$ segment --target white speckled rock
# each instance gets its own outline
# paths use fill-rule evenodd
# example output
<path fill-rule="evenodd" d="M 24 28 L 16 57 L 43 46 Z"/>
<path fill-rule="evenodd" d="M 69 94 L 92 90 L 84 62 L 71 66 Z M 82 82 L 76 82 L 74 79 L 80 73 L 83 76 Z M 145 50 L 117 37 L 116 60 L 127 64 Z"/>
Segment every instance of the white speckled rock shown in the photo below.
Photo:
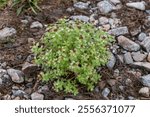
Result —
<path fill-rule="evenodd" d="M 146 4 L 143 0 L 142 2 L 138 2 L 126 3 L 127 6 L 133 8 L 140 10 L 145 10 L 145 4 Z"/>
<path fill-rule="evenodd" d="M 149 89 L 148 87 L 144 87 L 140 89 L 139 92 L 140 95 L 145 97 L 149 97 L 150 94 Z"/>
<path fill-rule="evenodd" d="M 140 49 L 140 45 L 139 45 L 131 40 L 124 36 L 120 36 L 116 39 L 118 40 L 118 44 L 126 50 L 131 51 L 138 51 Z"/>
<path fill-rule="evenodd" d="M 110 12 L 115 8 L 112 7 L 114 7 L 111 3 L 105 0 L 106 1 L 102 1 L 97 4 L 98 8 L 99 8 L 100 12 L 106 14 Z"/>
<path fill-rule="evenodd" d="M 129 32 L 127 27 L 118 27 L 120 28 L 115 28 L 108 31 L 108 33 L 113 35 L 116 36 L 125 35 L 123 34 L 128 34 Z"/>
<path fill-rule="evenodd" d="M 71 16 L 70 18 L 74 20 L 80 20 L 84 22 L 89 22 L 89 20 L 90 18 L 86 16 L 82 15 L 77 15 L 75 16 Z"/>
<path fill-rule="evenodd" d="M 31 99 L 34 100 L 43 100 L 44 99 L 44 95 L 36 92 L 35 92 L 31 94 Z"/>
<path fill-rule="evenodd" d="M 13 82 L 18 83 L 23 83 L 24 81 L 24 73 L 22 71 L 14 69 L 8 69 L 7 71 L 11 78 Z"/>
<path fill-rule="evenodd" d="M 33 21 L 30 27 L 31 28 L 43 28 L 43 26 L 39 21 L 35 21 L 34 23 Z"/>

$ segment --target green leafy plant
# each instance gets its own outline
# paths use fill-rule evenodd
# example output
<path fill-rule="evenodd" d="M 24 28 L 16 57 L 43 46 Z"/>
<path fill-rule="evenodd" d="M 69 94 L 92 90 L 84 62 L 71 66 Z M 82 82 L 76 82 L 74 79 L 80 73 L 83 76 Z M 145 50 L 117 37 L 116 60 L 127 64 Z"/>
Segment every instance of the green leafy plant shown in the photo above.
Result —
<path fill-rule="evenodd" d="M 7 4 L 8 0 L 0 0 L 0 8 L 2 8 Z"/>
<path fill-rule="evenodd" d="M 18 15 L 24 10 L 29 8 L 36 14 L 37 14 L 36 9 L 40 10 L 41 11 L 40 7 L 38 6 L 39 0 L 13 0 L 13 5 L 12 6 L 17 8 L 17 15 Z"/>
<path fill-rule="evenodd" d="M 102 31 L 96 28 L 90 24 L 89 23 L 85 23 L 78 21 L 68 21 L 64 19 L 60 20 L 55 24 L 50 25 L 48 30 L 42 39 L 40 43 L 36 43 L 33 47 L 32 50 L 35 55 L 36 55 L 35 59 L 35 63 L 39 65 L 41 65 L 43 70 L 41 74 L 44 81 L 49 81 L 49 80 L 54 82 L 54 89 L 57 91 L 62 91 L 62 90 L 67 93 L 73 93 L 74 95 L 78 94 L 79 90 L 78 89 L 82 86 L 86 87 L 88 91 L 92 91 L 95 85 L 100 79 L 101 76 L 97 73 L 96 68 L 102 66 L 103 66 L 107 63 L 109 56 L 108 47 L 107 49 L 108 44 L 112 41 L 112 37 L 105 32 Z"/>

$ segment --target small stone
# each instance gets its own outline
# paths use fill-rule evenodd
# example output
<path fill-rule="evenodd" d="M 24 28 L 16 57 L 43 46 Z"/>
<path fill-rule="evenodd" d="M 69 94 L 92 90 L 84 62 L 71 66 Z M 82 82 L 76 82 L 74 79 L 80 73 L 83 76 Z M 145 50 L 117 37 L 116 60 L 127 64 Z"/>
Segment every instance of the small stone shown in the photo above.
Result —
<path fill-rule="evenodd" d="M 10 41 L 9 38 L 10 37 L 14 35 L 18 32 L 13 28 L 10 28 L 6 27 L 1 30 L 0 31 L 0 43 L 4 43 Z M 11 39 L 12 38 L 10 38 L 10 39 Z"/>
<path fill-rule="evenodd" d="M 132 96 L 128 96 L 128 99 L 130 100 L 134 100 L 136 99 Z"/>
<path fill-rule="evenodd" d="M 44 99 L 44 95 L 36 92 L 35 92 L 31 94 L 31 99 L 34 100 L 43 100 Z"/>
<path fill-rule="evenodd" d="M 24 91 L 20 90 L 12 90 L 14 96 L 16 96 L 23 97 L 26 93 Z"/>
<path fill-rule="evenodd" d="M 26 61 L 22 68 L 23 73 L 26 75 L 31 75 L 31 74 L 36 72 L 38 68 L 39 67 L 35 64 L 31 64 L 27 62 Z"/>
<path fill-rule="evenodd" d="M 116 70 L 115 68 L 113 76 L 116 77 L 118 77 L 120 72 L 117 68 Z"/>
<path fill-rule="evenodd" d="M 150 61 L 150 53 L 148 53 L 147 60 L 149 63 Z"/>
<path fill-rule="evenodd" d="M 146 37 L 141 43 L 141 47 L 142 45 L 144 49 L 148 52 L 150 52 L 150 37 Z"/>
<path fill-rule="evenodd" d="M 110 2 L 111 2 L 115 5 L 120 4 L 122 2 L 119 0 L 110 0 Z"/>
<path fill-rule="evenodd" d="M 82 15 L 77 15 L 75 16 L 74 16 L 69 17 L 73 20 L 79 20 L 85 22 L 89 22 L 89 20 L 90 18 L 86 16 Z"/>
<path fill-rule="evenodd" d="M 136 67 L 146 69 L 144 70 L 150 71 L 150 63 L 148 62 L 135 62 L 131 64 L 133 66 L 131 67 Z"/>
<path fill-rule="evenodd" d="M 111 12 L 114 8 L 114 6 L 110 3 L 107 1 L 102 1 L 97 4 L 97 5 L 101 13 L 107 14 L 107 13 Z"/>
<path fill-rule="evenodd" d="M 132 52 L 132 56 L 134 60 L 134 61 L 139 62 L 143 61 L 146 57 L 147 55 L 148 54 L 143 54 L 139 51 L 137 52 Z"/>
<path fill-rule="evenodd" d="M 120 28 L 115 28 L 108 31 L 108 33 L 113 35 L 116 36 L 128 34 L 129 32 L 127 27 L 118 27 Z"/>
<path fill-rule="evenodd" d="M 109 23 L 111 27 L 111 29 L 116 29 L 114 28 L 118 27 L 121 22 L 120 23 L 120 19 L 114 18 L 115 19 L 109 18 Z"/>
<path fill-rule="evenodd" d="M 130 64 L 133 63 L 133 60 L 130 52 L 128 52 L 124 54 L 124 59 L 126 64 Z"/>
<path fill-rule="evenodd" d="M 119 89 L 123 92 L 125 90 L 125 86 L 121 86 L 123 85 L 119 86 Z"/>
<path fill-rule="evenodd" d="M 110 30 L 110 26 L 111 25 L 107 24 L 102 26 L 102 30 L 106 31 Z"/>
<path fill-rule="evenodd" d="M 104 17 L 100 17 L 99 20 L 99 24 L 102 25 L 108 24 L 108 20 L 109 22 L 108 18 Z"/>
<path fill-rule="evenodd" d="M 137 28 L 135 28 L 131 30 L 130 29 L 130 33 L 133 37 L 134 36 L 138 35 L 141 31 L 141 27 Z"/>
<path fill-rule="evenodd" d="M 22 24 L 26 25 L 30 22 L 29 21 L 25 19 L 20 21 L 22 22 L 20 23 L 24 23 Z"/>
<path fill-rule="evenodd" d="M 31 29 L 34 28 L 43 28 L 43 25 L 38 21 L 36 21 L 32 23 L 30 27 Z"/>
<path fill-rule="evenodd" d="M 143 1 L 142 2 L 138 2 L 126 3 L 127 6 L 133 8 L 140 10 L 145 10 L 146 9 L 145 6 L 146 3 Z"/>
<path fill-rule="evenodd" d="M 145 86 L 148 87 L 150 87 L 150 74 L 146 75 L 145 75 L 140 78 L 141 83 Z"/>
<path fill-rule="evenodd" d="M 18 83 L 23 83 L 24 81 L 24 73 L 22 71 L 13 69 L 8 69 L 7 71 L 11 78 L 13 82 Z"/>
<path fill-rule="evenodd" d="M 117 39 L 118 40 L 118 44 L 126 50 L 131 51 L 138 51 L 140 49 L 140 45 L 139 45 L 136 43 L 127 38 L 128 37 L 123 36 L 119 36 Z"/>
<path fill-rule="evenodd" d="M 41 87 L 40 87 L 38 91 L 38 93 L 46 92 L 49 91 L 49 87 L 46 85 Z"/>
<path fill-rule="evenodd" d="M 124 56 L 122 55 L 117 55 L 118 60 L 122 63 L 124 63 Z"/>
<path fill-rule="evenodd" d="M 108 96 L 110 92 L 109 88 L 104 88 L 104 90 L 102 92 L 103 97 L 107 97 Z"/>
<path fill-rule="evenodd" d="M 140 41 L 142 41 L 147 37 L 145 33 L 144 34 L 143 32 L 139 34 L 138 39 Z"/>
<path fill-rule="evenodd" d="M 70 7 L 65 10 L 69 13 L 72 13 L 76 10 L 72 7 Z"/>
<path fill-rule="evenodd" d="M 88 2 L 86 3 L 82 2 L 78 2 L 74 4 L 74 6 L 76 9 L 83 10 L 87 10 L 89 6 L 90 3 Z"/>
<path fill-rule="evenodd" d="M 107 80 L 107 82 L 110 86 L 114 86 L 116 84 L 116 80 L 112 79 L 108 79 L 110 80 Z"/>
<path fill-rule="evenodd" d="M 132 80 L 128 78 L 129 79 L 126 79 L 125 83 L 127 86 L 131 86 L 132 82 Z"/>
<path fill-rule="evenodd" d="M 107 64 L 107 66 L 109 69 L 113 69 L 114 65 L 115 67 L 116 60 L 115 56 L 111 53 L 110 58 Z"/>
<path fill-rule="evenodd" d="M 148 87 L 144 87 L 140 89 L 139 92 L 140 95 L 145 97 L 149 97 L 150 93 L 149 92 L 149 88 Z"/>

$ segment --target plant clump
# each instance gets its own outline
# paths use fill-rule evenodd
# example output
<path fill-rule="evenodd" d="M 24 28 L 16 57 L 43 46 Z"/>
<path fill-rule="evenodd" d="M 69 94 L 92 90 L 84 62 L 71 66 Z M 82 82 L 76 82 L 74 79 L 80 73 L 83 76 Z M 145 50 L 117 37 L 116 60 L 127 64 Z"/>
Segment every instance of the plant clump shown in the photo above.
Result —
<path fill-rule="evenodd" d="M 41 74 L 44 81 L 52 81 L 54 84 L 54 89 L 57 91 L 63 91 L 66 93 L 73 93 L 74 95 L 78 94 L 80 86 L 86 87 L 87 91 L 92 91 L 95 85 L 97 84 L 101 77 L 97 72 L 96 68 L 104 66 L 107 62 L 109 58 L 109 54 L 108 47 L 113 38 L 107 33 L 102 31 L 91 24 L 78 21 L 70 21 L 63 19 L 61 19 L 56 23 L 49 26 L 48 30 L 43 37 L 41 41 L 41 42 L 35 44 L 32 49 L 33 53 L 36 55 L 35 59 L 35 63 L 42 66 L 42 72 Z"/>

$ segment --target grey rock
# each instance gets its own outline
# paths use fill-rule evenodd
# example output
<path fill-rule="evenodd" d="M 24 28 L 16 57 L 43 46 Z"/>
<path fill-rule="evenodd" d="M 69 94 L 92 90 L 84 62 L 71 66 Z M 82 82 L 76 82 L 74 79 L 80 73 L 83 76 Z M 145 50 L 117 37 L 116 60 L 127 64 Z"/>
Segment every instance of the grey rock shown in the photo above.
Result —
<path fill-rule="evenodd" d="M 115 67 L 116 60 L 115 56 L 111 53 L 110 58 L 107 64 L 107 66 L 109 69 L 113 69 L 114 65 Z"/>
<path fill-rule="evenodd" d="M 148 87 L 150 87 L 150 74 L 146 75 L 145 75 L 140 78 L 141 83 L 145 86 Z"/>
<path fill-rule="evenodd" d="M 150 63 L 148 62 L 134 62 L 133 64 L 132 62 L 132 67 L 142 68 L 148 71 L 150 71 Z"/>
<path fill-rule="evenodd" d="M 121 25 L 120 19 L 114 18 L 115 19 L 109 18 L 109 21 L 108 21 L 112 29 L 114 29 L 119 26 L 120 23 Z"/>
<path fill-rule="evenodd" d="M 23 97 L 26 93 L 24 91 L 20 90 L 12 90 L 13 95 L 16 96 Z"/>
<path fill-rule="evenodd" d="M 150 10 L 146 10 L 146 12 L 149 16 L 150 14 Z"/>
<path fill-rule="evenodd" d="M 29 21 L 25 19 L 20 21 L 22 22 L 20 23 L 24 23 L 22 24 L 26 25 L 30 22 Z"/>
<path fill-rule="evenodd" d="M 150 61 L 150 53 L 148 53 L 147 60 L 149 63 Z"/>
<path fill-rule="evenodd" d="M 33 21 L 30 27 L 31 29 L 34 28 L 43 28 L 43 26 L 39 21 L 35 21 L 34 23 Z"/>
<path fill-rule="evenodd" d="M 110 86 L 114 86 L 116 84 L 116 80 L 114 79 L 111 79 L 107 80 L 107 82 Z"/>
<path fill-rule="evenodd" d="M 136 99 L 132 96 L 128 96 L 128 99 L 130 100 L 134 100 Z"/>
<path fill-rule="evenodd" d="M 18 32 L 13 28 L 6 27 L 1 30 L 0 31 L 0 43 L 4 43 L 10 40 L 8 38 L 16 34 Z"/>
<path fill-rule="evenodd" d="M 81 15 L 77 15 L 75 16 L 74 16 L 69 17 L 73 20 L 80 20 L 84 22 L 89 22 L 89 19 L 91 19 L 87 16 Z"/>
<path fill-rule="evenodd" d="M 38 70 L 38 66 L 35 64 L 31 64 L 27 62 L 26 61 L 22 68 L 23 73 L 26 75 L 31 75 L 31 74 L 36 72 Z"/>
<path fill-rule="evenodd" d="M 31 94 L 31 99 L 34 100 L 43 100 L 44 99 L 44 95 L 36 92 L 35 92 Z"/>
<path fill-rule="evenodd" d="M 145 2 L 143 0 L 142 2 L 138 2 L 126 3 L 127 6 L 133 8 L 140 10 L 145 10 Z"/>
<path fill-rule="evenodd" d="M 49 91 L 49 87 L 47 85 L 43 85 L 45 86 L 40 87 L 38 91 L 38 93 L 47 92 Z"/>
<path fill-rule="evenodd" d="M 128 78 L 127 78 L 125 82 L 125 83 L 127 86 L 131 86 L 132 82 L 132 80 Z"/>
<path fill-rule="evenodd" d="M 112 2 L 114 5 L 119 4 L 122 2 L 120 0 L 110 0 L 108 1 Z"/>
<path fill-rule="evenodd" d="M 78 2 L 74 4 L 74 7 L 77 9 L 83 10 L 87 10 L 89 6 L 90 2 L 85 3 L 83 2 Z"/>
<path fill-rule="evenodd" d="M 122 55 L 117 55 L 117 57 L 119 61 L 119 62 L 124 63 L 124 56 Z"/>
<path fill-rule="evenodd" d="M 70 7 L 65 10 L 69 13 L 73 13 L 75 9 L 76 8 Z"/>
<path fill-rule="evenodd" d="M 128 52 L 124 54 L 124 60 L 126 64 L 130 64 L 133 63 L 133 60 L 130 52 Z"/>
<path fill-rule="evenodd" d="M 99 20 L 99 24 L 102 25 L 107 24 L 109 20 L 108 19 L 107 17 L 100 17 Z"/>
<path fill-rule="evenodd" d="M 150 94 L 149 89 L 148 87 L 144 87 L 140 89 L 139 92 L 140 95 L 145 97 L 149 97 Z"/>
<path fill-rule="evenodd" d="M 18 83 L 23 83 L 24 81 L 24 73 L 22 71 L 14 69 L 8 69 L 7 71 L 11 78 L 13 82 Z"/>
<path fill-rule="evenodd" d="M 129 33 L 128 28 L 126 27 L 121 27 L 113 29 L 112 29 L 108 31 L 108 33 L 113 35 L 116 36 L 127 34 Z"/>
<path fill-rule="evenodd" d="M 137 52 L 132 52 L 132 56 L 134 60 L 134 61 L 139 62 L 143 61 L 147 56 L 147 54 L 143 54 L 139 51 Z"/>
<path fill-rule="evenodd" d="M 140 41 L 142 41 L 147 37 L 145 33 L 144 34 L 143 32 L 139 34 L 138 39 Z"/>
<path fill-rule="evenodd" d="M 108 88 L 104 88 L 104 90 L 102 92 L 103 97 L 107 97 L 109 95 L 110 91 L 110 89 Z"/>
<path fill-rule="evenodd" d="M 141 31 L 141 27 L 137 27 L 139 28 L 135 28 L 131 30 L 130 29 L 130 33 L 133 37 L 134 36 L 138 35 Z"/>
<path fill-rule="evenodd" d="M 115 69 L 114 72 L 113 76 L 116 77 L 118 77 L 120 73 L 121 72 L 117 69 Z"/>
<path fill-rule="evenodd" d="M 148 52 L 150 52 L 150 37 L 147 37 L 141 42 L 141 46 Z"/>
<path fill-rule="evenodd" d="M 100 12 L 106 14 L 110 12 L 114 9 L 114 6 L 109 2 L 105 0 L 106 1 L 102 1 L 97 4 L 98 8 L 99 8 Z"/>
<path fill-rule="evenodd" d="M 116 39 L 118 40 L 118 44 L 126 50 L 131 51 L 138 51 L 140 49 L 140 45 L 139 45 L 136 43 L 132 41 L 124 36 L 120 36 Z"/>

